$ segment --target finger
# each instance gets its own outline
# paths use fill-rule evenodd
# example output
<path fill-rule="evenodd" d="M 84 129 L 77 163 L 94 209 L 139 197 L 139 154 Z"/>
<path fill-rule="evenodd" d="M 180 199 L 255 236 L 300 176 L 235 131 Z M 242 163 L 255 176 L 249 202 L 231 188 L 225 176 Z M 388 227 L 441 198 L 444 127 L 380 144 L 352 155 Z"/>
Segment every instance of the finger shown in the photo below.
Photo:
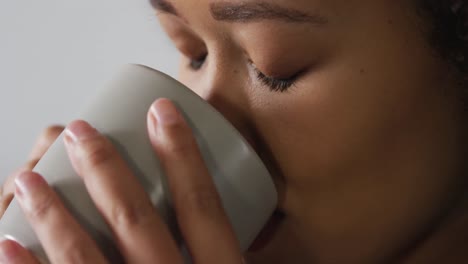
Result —
<path fill-rule="evenodd" d="M 0 203 L 0 218 L 2 217 L 11 202 L 14 197 L 15 184 L 14 181 L 17 176 L 22 172 L 27 170 L 29 169 L 24 168 L 20 168 L 15 171 L 9 176 L 8 177 L 3 184 L 0 189 L 0 196 L 1 194 Z"/>
<path fill-rule="evenodd" d="M 25 171 L 31 171 L 36 166 L 40 159 L 41 158 L 35 158 L 30 160 L 21 167 L 14 171 L 6 180 L 3 184 L 2 187 L 2 194 L 5 195 L 9 195 L 9 194 L 13 195 L 15 191 L 15 178 L 20 174 Z"/>
<path fill-rule="evenodd" d="M 15 185 L 14 183 L 15 177 L 24 171 L 31 170 L 35 167 L 41 158 L 50 146 L 56 139 L 60 134 L 65 127 L 56 125 L 55 126 L 51 126 L 44 130 L 38 138 L 29 156 L 29 161 L 24 165 L 20 168 L 15 171 L 9 176 L 7 178 L 0 188 L 0 218 L 1 218 L 11 202 L 14 196 Z"/>
<path fill-rule="evenodd" d="M 44 130 L 38 138 L 37 138 L 33 148 L 29 155 L 29 159 L 32 160 L 39 160 L 62 132 L 64 129 L 64 127 L 59 125 L 55 125 L 49 127 Z"/>
<path fill-rule="evenodd" d="M 31 253 L 16 242 L 11 240 L 5 240 L 0 243 L 0 263 L 5 264 L 37 264 L 39 263 L 36 259 Z"/>
<path fill-rule="evenodd" d="M 0 203 L 0 218 L 1 218 L 6 210 L 13 199 L 14 198 L 15 186 L 15 178 L 20 174 L 25 171 L 29 171 L 32 170 L 39 160 L 34 159 L 36 160 L 32 160 L 27 163 L 22 167 L 16 170 L 9 176 L 7 178 L 3 184 L 0 188 L 0 196 L 1 194 Z"/>
<path fill-rule="evenodd" d="M 163 167 L 166 173 L 179 225 L 192 257 L 195 263 L 240 263 L 241 257 L 241 250 L 228 219 L 224 211 L 221 201 L 214 184 L 205 165 L 190 128 L 171 102 L 166 99 L 160 99 L 154 103 L 148 118 L 153 127 L 149 128 L 152 142 L 162 162 Z"/>
<path fill-rule="evenodd" d="M 0 201 L 0 218 L 2 218 L 4 214 L 7 209 L 13 198 L 13 195 L 9 195 L 8 197 L 2 197 Z"/>
<path fill-rule="evenodd" d="M 3 194 L 0 200 L 0 218 L 4 216 L 3 215 L 11 202 L 14 196 L 13 194 L 5 194 L 4 196 Z"/>
<path fill-rule="evenodd" d="M 65 131 L 65 142 L 70 159 L 77 173 L 82 177 L 89 192 L 97 207 L 110 226 L 113 231 L 122 254 L 128 263 L 181 263 L 182 261 L 178 248 L 163 221 L 157 213 L 148 196 L 127 165 L 108 139 L 98 133 L 99 132 L 84 121 L 75 121 L 69 125 Z"/>
<path fill-rule="evenodd" d="M 39 159 L 35 159 L 28 161 L 24 166 L 16 170 L 9 176 L 7 178 L 3 184 L 0 189 L 0 193 L 1 197 L 0 202 L 0 218 L 1 218 L 6 210 L 13 199 L 14 198 L 15 186 L 15 178 L 20 174 L 25 171 L 29 171 L 33 169 L 39 161 Z"/>
<path fill-rule="evenodd" d="M 21 167 L 9 175 L 3 183 L 1 187 L 1 191 L 2 201 L 5 200 L 9 200 L 7 199 L 12 198 L 14 193 L 15 187 L 14 181 L 17 175 L 18 175 L 22 172 L 28 170 L 32 170 L 22 167 Z"/>
<path fill-rule="evenodd" d="M 33 169 L 37 163 L 38 163 L 39 159 L 34 159 L 29 161 L 24 165 L 18 169 L 16 170 L 11 174 L 7 178 L 2 185 L 0 189 L 1 196 L 0 205 L 0 212 L 2 216 L 4 212 L 6 210 L 8 206 L 11 202 L 14 196 L 15 186 L 15 178 L 21 173 L 25 171 L 29 171 Z"/>
<path fill-rule="evenodd" d="M 33 172 L 28 171 L 20 174 L 15 180 L 16 186 L 16 190 L 15 195 L 27 219 L 31 225 L 49 258 L 52 263 L 106 263 L 105 259 L 98 249 L 97 245 L 74 219 L 71 215 L 65 208 L 54 191 L 50 188 L 42 177 L 38 174 Z"/>
<path fill-rule="evenodd" d="M 32 170 L 37 164 L 42 157 L 50 146 L 56 139 L 60 134 L 65 127 L 56 125 L 55 126 L 51 126 L 44 130 L 38 138 L 29 156 L 29 161 L 20 168 L 13 172 L 7 179 L 3 184 L 0 191 L 2 198 L 1 203 L 8 205 L 11 201 L 15 188 L 14 180 L 17 175 L 23 171 L 28 170 Z"/>

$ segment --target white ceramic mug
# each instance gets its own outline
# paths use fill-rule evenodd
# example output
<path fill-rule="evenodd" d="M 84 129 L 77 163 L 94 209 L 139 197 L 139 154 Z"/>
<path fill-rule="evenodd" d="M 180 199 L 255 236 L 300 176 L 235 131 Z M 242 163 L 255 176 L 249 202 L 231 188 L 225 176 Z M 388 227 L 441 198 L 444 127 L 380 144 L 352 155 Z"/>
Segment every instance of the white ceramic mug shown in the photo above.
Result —
<path fill-rule="evenodd" d="M 118 74 L 116 79 L 97 93 L 76 119 L 82 119 L 88 122 L 111 140 L 126 160 L 175 236 L 188 262 L 190 261 L 183 242 L 180 238 L 168 197 L 164 174 L 149 140 L 146 121 L 147 112 L 153 102 L 159 98 L 167 98 L 173 101 L 186 118 L 193 130 L 206 164 L 212 176 L 227 214 L 243 250 L 248 248 L 274 211 L 277 201 L 277 194 L 269 173 L 255 152 L 229 122 L 218 112 L 206 102 L 182 84 L 170 77 L 153 69 L 139 65 L 128 65 Z M 83 183 L 72 167 L 66 153 L 62 134 L 49 149 L 34 169 L 57 191 L 68 208 L 81 224 L 92 236 L 112 263 L 116 263 L 120 258 L 109 229 L 89 196 Z M 15 198 L 0 221 L 0 236 L 15 240 L 30 250 L 44 262 L 48 262 L 44 251 L 32 229 L 26 220 Z"/>

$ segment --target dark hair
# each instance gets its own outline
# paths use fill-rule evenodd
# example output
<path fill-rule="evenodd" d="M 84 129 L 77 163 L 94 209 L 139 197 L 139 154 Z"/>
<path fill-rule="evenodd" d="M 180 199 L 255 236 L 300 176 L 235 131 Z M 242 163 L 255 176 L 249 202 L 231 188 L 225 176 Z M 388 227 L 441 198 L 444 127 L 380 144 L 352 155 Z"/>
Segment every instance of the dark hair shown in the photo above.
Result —
<path fill-rule="evenodd" d="M 434 47 L 438 55 L 451 64 L 463 80 L 463 86 L 467 85 L 468 61 L 468 5 L 467 0 L 419 0 L 423 11 L 426 17 L 431 20 L 431 27 L 429 33 L 430 44 Z"/>

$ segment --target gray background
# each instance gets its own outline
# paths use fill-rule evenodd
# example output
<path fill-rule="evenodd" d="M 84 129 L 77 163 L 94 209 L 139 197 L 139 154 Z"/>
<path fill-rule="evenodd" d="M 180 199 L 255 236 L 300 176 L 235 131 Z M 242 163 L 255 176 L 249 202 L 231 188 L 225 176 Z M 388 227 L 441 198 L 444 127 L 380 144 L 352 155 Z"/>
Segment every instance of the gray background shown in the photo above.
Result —
<path fill-rule="evenodd" d="M 11 171 L 25 162 L 33 143 L 40 132 L 50 124 L 66 124 L 79 111 L 80 107 L 93 93 L 95 89 L 110 79 L 120 66 L 126 63 L 142 63 L 161 70 L 174 76 L 177 68 L 177 53 L 159 27 L 153 11 L 146 0 L 82 0 L 78 1 L 66 0 L 0 0 L 0 181 L 4 179 Z"/>

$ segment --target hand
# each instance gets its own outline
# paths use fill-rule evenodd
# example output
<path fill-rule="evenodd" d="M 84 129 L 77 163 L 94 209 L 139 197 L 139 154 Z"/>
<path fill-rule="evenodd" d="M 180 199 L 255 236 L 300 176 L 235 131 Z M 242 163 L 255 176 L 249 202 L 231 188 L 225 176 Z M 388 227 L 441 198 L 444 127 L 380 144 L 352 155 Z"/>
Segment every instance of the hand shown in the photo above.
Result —
<path fill-rule="evenodd" d="M 66 128 L 65 142 L 70 159 L 75 169 L 83 180 L 92 199 L 113 232 L 115 241 L 126 263 L 183 263 L 182 257 L 176 244 L 160 216 L 152 205 L 148 196 L 120 155 L 108 140 L 83 121 L 75 121 Z M 148 126 L 151 142 L 160 159 L 167 176 L 178 223 L 185 242 L 194 263 L 241 263 L 242 254 L 237 240 L 231 227 L 211 178 L 200 154 L 195 140 L 187 124 L 171 102 L 163 98 L 155 102 L 148 116 Z M 16 195 L 20 205 L 38 237 L 52 263 L 106 263 L 106 260 L 92 239 L 71 216 L 57 196 L 40 175 L 32 172 L 23 172 L 16 179 Z M 0 262 L 29 264 L 38 262 L 31 254 L 16 243 L 11 241 L 0 242 Z"/>
<path fill-rule="evenodd" d="M 34 146 L 29 156 L 29 161 L 23 166 L 12 173 L 8 177 L 0 188 L 0 218 L 2 217 L 5 211 L 12 200 L 14 196 L 14 179 L 22 172 L 28 170 L 32 170 L 36 165 L 50 146 L 62 132 L 65 128 L 62 126 L 50 126 L 42 132 L 40 136 L 38 137 Z"/>

